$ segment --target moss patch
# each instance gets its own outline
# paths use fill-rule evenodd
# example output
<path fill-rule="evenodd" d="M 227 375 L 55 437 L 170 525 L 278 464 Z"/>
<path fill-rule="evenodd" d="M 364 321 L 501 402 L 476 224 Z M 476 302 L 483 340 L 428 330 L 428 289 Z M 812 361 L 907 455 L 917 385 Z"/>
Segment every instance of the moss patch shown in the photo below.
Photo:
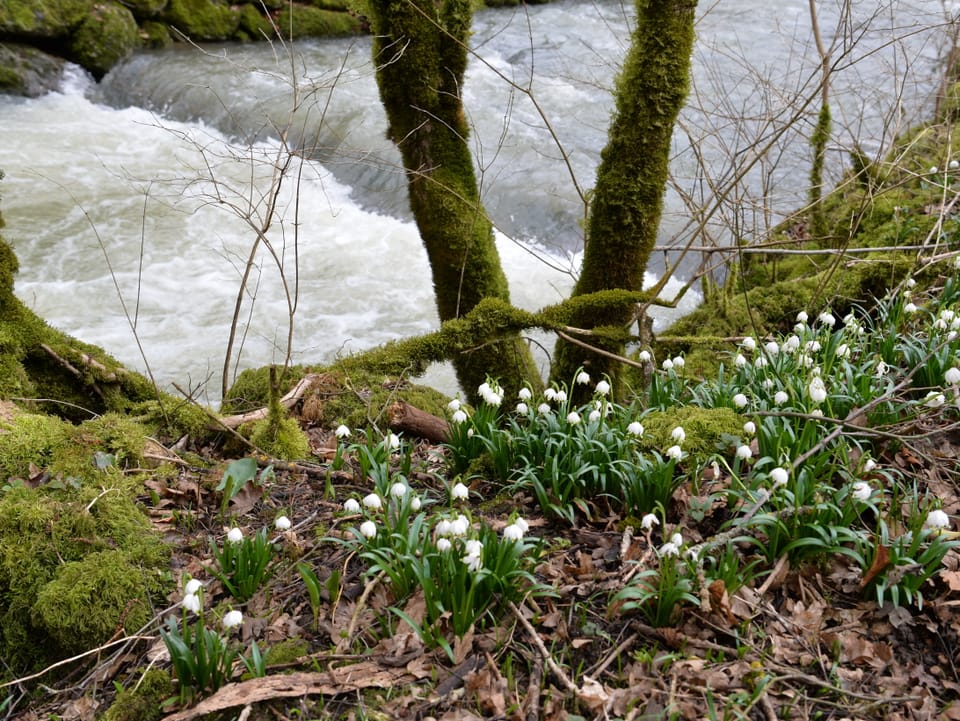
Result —
<path fill-rule="evenodd" d="M 163 17 L 174 27 L 191 39 L 201 41 L 227 40 L 233 36 L 239 25 L 239 13 L 220 0 L 172 0 Z"/>
<path fill-rule="evenodd" d="M 133 687 L 120 690 L 111 706 L 102 717 L 102 721 L 156 721 L 163 716 L 162 704 L 172 693 L 172 684 L 169 674 L 159 669 L 150 669 L 137 681 Z"/>
<path fill-rule="evenodd" d="M 115 65 L 134 51 L 139 45 L 140 38 L 136 21 L 128 8 L 113 2 L 95 4 L 71 36 L 69 46 L 71 58 L 88 70 L 97 78 L 101 78 Z"/>
<path fill-rule="evenodd" d="M 345 12 L 293 4 L 289 6 L 285 5 L 278 15 L 277 20 L 277 26 L 284 35 L 291 33 L 293 38 L 303 37 L 329 37 L 346 36 L 358 34 L 363 30 L 359 19 Z"/>
<path fill-rule="evenodd" d="M 679 425 L 685 430 L 686 437 L 682 445 L 684 451 L 699 457 L 706 457 L 718 451 L 725 450 L 726 444 L 724 437 L 742 435 L 743 417 L 728 408 L 701 408 L 693 406 L 686 406 L 663 411 L 653 412 L 643 419 L 644 430 L 643 445 L 661 451 L 676 443 L 671 437 L 671 431 Z"/>

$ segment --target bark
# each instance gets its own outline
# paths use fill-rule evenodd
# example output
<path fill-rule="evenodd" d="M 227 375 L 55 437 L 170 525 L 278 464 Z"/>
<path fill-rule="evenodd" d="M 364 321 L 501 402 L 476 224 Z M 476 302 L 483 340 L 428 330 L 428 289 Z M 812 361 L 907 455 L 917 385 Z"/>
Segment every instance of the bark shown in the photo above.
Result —
<path fill-rule="evenodd" d="M 616 90 L 616 113 L 602 154 L 587 225 L 587 238 L 581 275 L 574 289 L 574 296 L 610 289 L 641 290 L 648 261 L 657 237 L 666 185 L 673 127 L 688 92 L 690 60 L 694 39 L 694 13 L 697 0 L 636 0 L 637 19 L 630 46 Z M 554 380 L 570 383 L 577 368 L 584 366 L 596 379 L 605 375 L 615 379 L 622 367 L 614 360 L 559 341 L 553 371 Z M 632 311 L 611 311 L 577 316 L 570 324 L 583 328 L 608 327 L 622 329 L 634 320 Z M 623 355 L 623 343 L 608 340 L 599 346 L 615 355 Z M 588 344 L 594 339 L 582 337 Z"/>
<path fill-rule="evenodd" d="M 407 176 L 411 207 L 431 265 L 437 307 L 441 321 L 462 317 L 486 297 L 509 301 L 509 292 L 494 241 L 492 225 L 480 201 L 470 150 L 467 141 L 469 131 L 462 106 L 461 89 L 467 62 L 467 45 L 472 17 L 470 0 L 372 0 L 370 4 L 378 85 L 389 123 L 388 135 L 401 152 Z M 459 382 L 467 394 L 475 395 L 476 388 L 490 376 L 498 377 L 508 392 L 519 387 L 521 379 L 535 380 L 536 372 L 530 353 L 517 336 L 469 350 L 453 359 Z"/>

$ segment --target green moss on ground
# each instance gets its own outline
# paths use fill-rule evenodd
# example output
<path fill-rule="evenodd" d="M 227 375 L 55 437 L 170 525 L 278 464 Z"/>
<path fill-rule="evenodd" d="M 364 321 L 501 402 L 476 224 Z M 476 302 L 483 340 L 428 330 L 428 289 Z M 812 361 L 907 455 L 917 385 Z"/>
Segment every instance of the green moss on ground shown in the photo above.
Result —
<path fill-rule="evenodd" d="M 120 689 L 113 703 L 103 716 L 101 721 L 157 721 L 164 715 L 162 704 L 172 693 L 172 682 L 168 673 L 159 669 L 154 668 L 146 671 L 130 688 Z"/>
<path fill-rule="evenodd" d="M 646 416 L 643 420 L 644 429 L 643 446 L 657 450 L 662 454 L 664 450 L 677 442 L 671 438 L 671 432 L 678 426 L 682 427 L 686 434 L 682 447 L 684 451 L 700 458 L 705 458 L 719 451 L 727 450 L 727 437 L 742 436 L 744 419 L 730 408 L 702 408 L 694 406 L 685 406 L 662 411 L 656 411 Z"/>

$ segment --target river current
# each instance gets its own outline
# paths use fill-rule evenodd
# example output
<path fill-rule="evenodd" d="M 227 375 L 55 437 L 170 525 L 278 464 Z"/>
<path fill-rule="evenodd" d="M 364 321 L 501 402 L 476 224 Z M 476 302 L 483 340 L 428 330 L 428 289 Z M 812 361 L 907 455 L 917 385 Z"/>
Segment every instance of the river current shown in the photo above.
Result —
<path fill-rule="evenodd" d="M 3 234 L 21 260 L 16 293 L 50 323 L 81 339 L 100 345 L 131 367 L 150 371 L 163 386 L 178 381 L 214 404 L 242 271 L 269 199 L 275 165 L 290 160 L 277 199 L 277 215 L 262 244 L 238 320 L 243 349 L 232 370 L 283 360 L 291 314 L 293 361 L 316 362 L 438 327 L 427 262 L 408 212 L 399 156 L 386 140 L 367 38 L 278 44 L 190 46 L 137 54 L 96 84 L 75 67 L 67 72 L 60 91 L 34 100 L 0 96 Z M 477 13 L 473 57 L 464 90 L 484 202 L 498 229 L 498 243 L 516 305 L 533 310 L 564 298 L 573 282 L 582 245 L 583 193 L 591 187 L 613 107 L 610 91 L 629 36 L 631 10 L 617 2 L 561 2 Z M 705 245 L 761 237 L 765 229 L 802 204 L 810 161 L 808 139 L 818 106 L 819 61 L 810 28 L 809 5 L 801 0 L 722 0 L 700 4 L 691 96 L 674 138 L 673 176 L 660 243 Z M 951 28 L 942 2 L 873 2 L 819 3 L 819 26 L 831 51 L 834 130 L 827 163 L 830 180 L 838 179 L 853 143 L 878 156 L 910 122 L 929 114 Z M 697 303 L 695 288 L 673 309 L 657 310 L 657 328 Z M 450 392 L 455 388 L 449 368 L 437 368 L 425 380 Z M 696 258 L 685 261 L 667 287 L 670 296 L 695 269 Z M 654 281 L 674 255 L 657 252 L 647 275 Z"/>

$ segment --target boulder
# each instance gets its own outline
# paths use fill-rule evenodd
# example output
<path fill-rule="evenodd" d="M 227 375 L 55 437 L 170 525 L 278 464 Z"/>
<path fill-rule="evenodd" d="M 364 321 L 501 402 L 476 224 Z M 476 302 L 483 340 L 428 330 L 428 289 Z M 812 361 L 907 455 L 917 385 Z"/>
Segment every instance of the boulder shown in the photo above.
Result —
<path fill-rule="evenodd" d="M 63 72 L 64 60 L 48 55 L 33 47 L 16 43 L 0 43 L 0 93 L 33 97 L 38 97 L 58 88 Z"/>
<path fill-rule="evenodd" d="M 87 69 L 99 80 L 117 63 L 132 53 L 140 45 L 140 36 L 136 20 L 128 8 L 113 2 L 103 2 L 94 6 L 69 39 L 67 43 L 69 58 Z"/>

